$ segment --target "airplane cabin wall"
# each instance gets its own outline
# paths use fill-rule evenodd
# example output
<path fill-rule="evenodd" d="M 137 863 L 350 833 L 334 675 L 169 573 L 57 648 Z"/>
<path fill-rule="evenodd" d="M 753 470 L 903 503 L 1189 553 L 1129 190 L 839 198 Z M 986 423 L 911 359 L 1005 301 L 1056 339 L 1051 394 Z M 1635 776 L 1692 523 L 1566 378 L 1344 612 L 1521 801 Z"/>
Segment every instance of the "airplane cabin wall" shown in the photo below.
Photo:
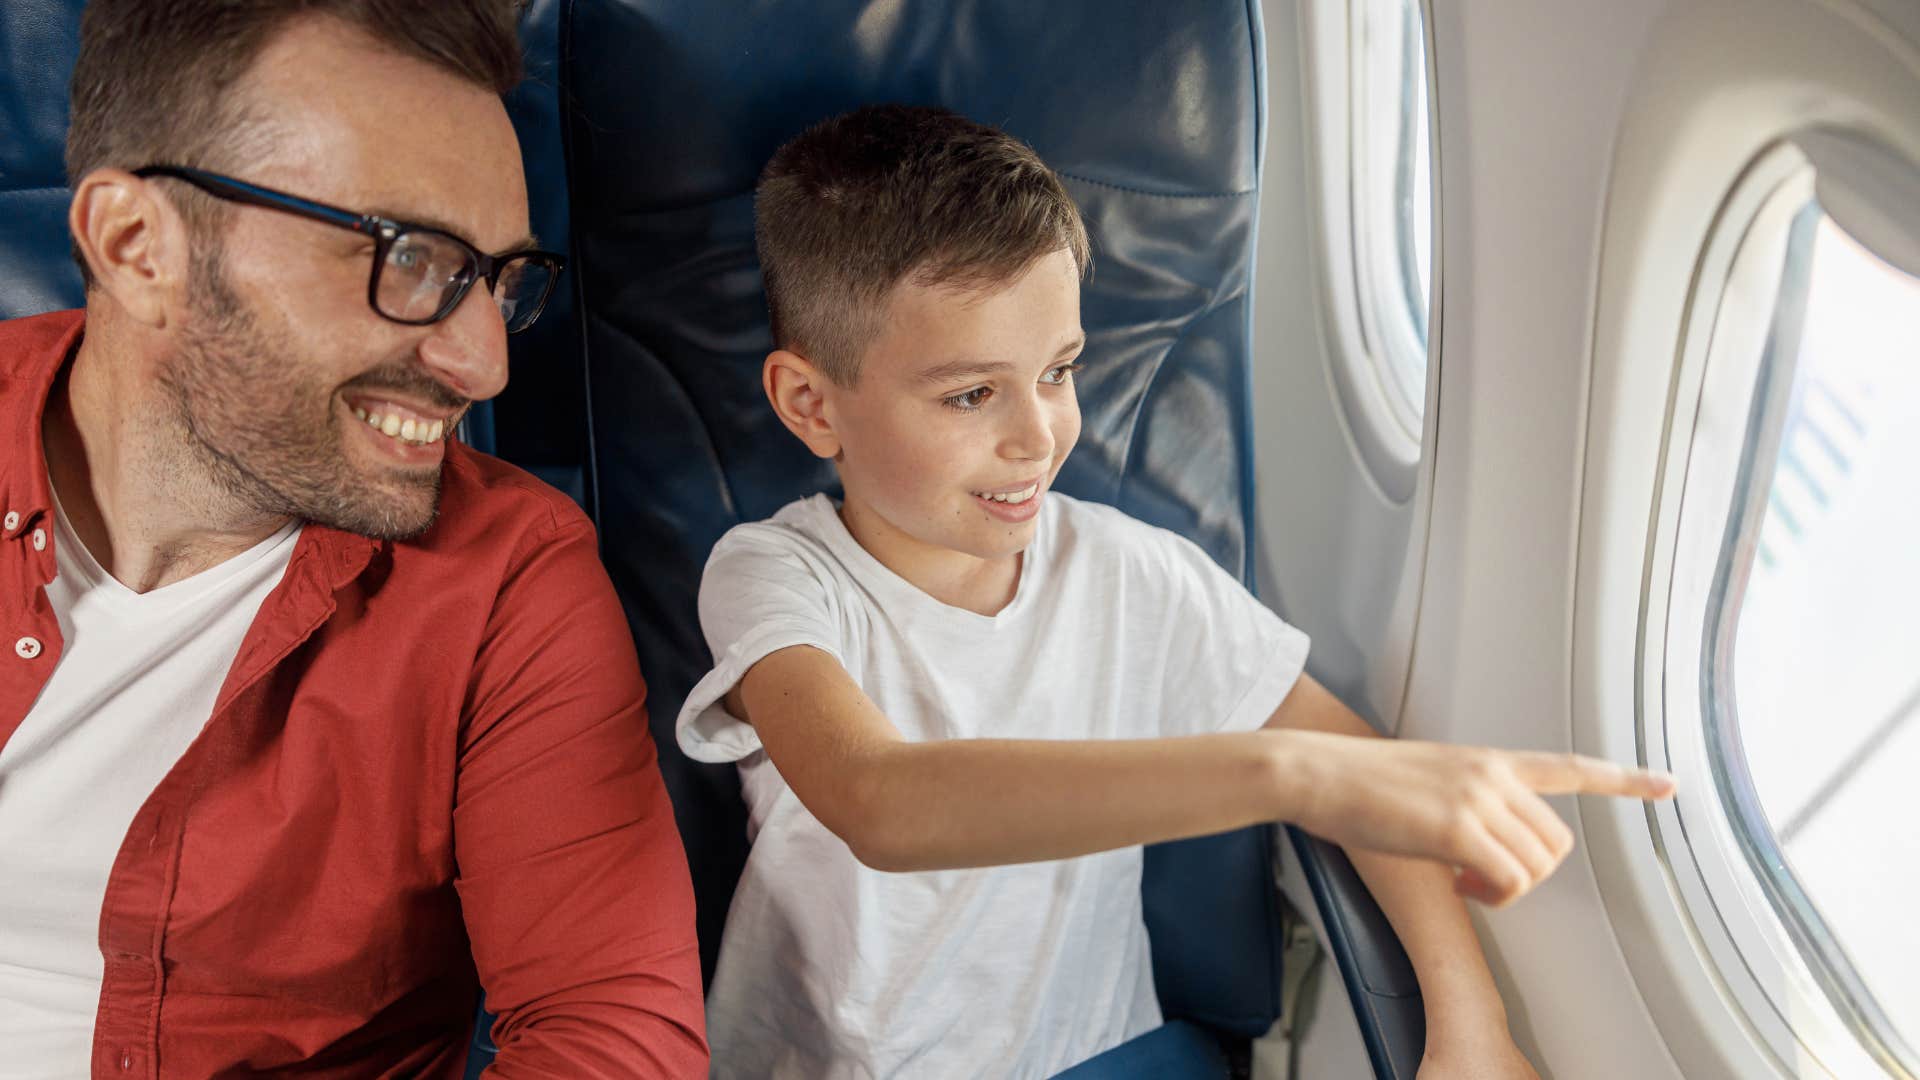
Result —
<path fill-rule="evenodd" d="M 1307 104 L 1309 49 L 1341 46 L 1343 34 L 1294 0 L 1265 0 L 1270 106 L 1261 209 L 1255 368 L 1262 598 L 1314 637 L 1310 671 L 1380 728 L 1411 737 L 1549 750 L 1571 748 L 1567 649 L 1593 289 L 1608 163 L 1630 77 L 1660 1 L 1486 0 L 1428 7 L 1434 95 L 1435 278 L 1427 410 L 1415 491 L 1396 499 L 1369 464 L 1336 378 L 1341 333 L 1327 313 L 1327 202 L 1309 158 L 1321 133 Z M 1678 1077 L 1615 945 L 1589 869 L 1578 856 L 1524 903 L 1483 920 L 1483 938 L 1506 997 L 1515 1036 L 1548 1077 Z M 1303 1060 L 1308 1080 L 1355 1059 L 1344 997 L 1325 994 Z M 1555 807 L 1573 822 L 1573 806 L 1560 799 Z"/>
<path fill-rule="evenodd" d="M 1310 670 L 1379 726 L 1413 738 L 1636 759 L 1634 640 L 1657 459 L 1678 349 L 1676 324 L 1707 227 L 1736 170 L 1693 180 L 1699 230 L 1663 235 L 1653 182 L 1674 165 L 1647 157 L 1686 142 L 1669 110 L 1714 108 L 1749 127 L 1865 117 L 1920 161 L 1920 10 L 1889 0 L 1427 0 L 1432 67 L 1436 269 L 1425 434 L 1413 492 L 1383 481 L 1341 395 L 1342 334 L 1329 310 L 1326 203 L 1312 155 L 1326 150 L 1311 107 L 1310 50 L 1339 39 L 1310 0 L 1264 0 L 1270 84 L 1255 328 L 1261 595 L 1315 638 Z M 1555 800 L 1580 845 L 1555 876 L 1512 908 L 1474 913 L 1519 1042 L 1549 1080 L 1826 1075 L 1804 1054 L 1786 1063 L 1763 1051 L 1666 894 L 1645 811 L 1619 802 Z M 1754 99 L 1756 115 L 1712 81 L 1745 63 L 1752 86 L 1769 84 L 1769 63 L 1803 68 Z M 1869 54 L 1874 74 L 1855 77 L 1816 53 Z M 1713 74 L 1687 82 L 1688 50 L 1698 57 L 1721 48 Z M 1350 1016 L 1323 1021 L 1332 1042 L 1350 1038 Z M 1675 295 L 1648 303 L 1650 272 Z M 1345 1008 L 1338 994 L 1322 997 L 1322 1013 Z"/>
<path fill-rule="evenodd" d="M 1425 581 L 1401 735 L 1553 752 L 1572 750 L 1570 641 L 1594 295 L 1611 158 L 1637 64 L 1665 4 L 1654 0 L 1594 4 L 1564 0 L 1439 0 L 1432 14 L 1437 92 L 1437 170 L 1446 241 L 1439 251 L 1444 313 L 1433 503 Z M 1573 827 L 1581 845 L 1554 876 L 1518 905 L 1475 914 L 1519 1043 L 1556 1080 L 1681 1077 L 1627 967 L 1589 864 L 1574 801 L 1557 797 L 1553 806 Z"/>
<path fill-rule="evenodd" d="M 1344 154 L 1343 132 L 1322 128 L 1309 105 L 1316 64 L 1342 65 L 1324 78 L 1344 75 L 1345 28 L 1337 18 L 1315 17 L 1312 0 L 1262 0 L 1268 64 L 1268 106 L 1255 280 L 1254 380 L 1258 534 L 1256 584 L 1262 599 L 1314 639 L 1308 666 L 1313 675 L 1383 731 L 1396 724 L 1407 670 L 1423 547 L 1413 539 L 1424 532 L 1430 486 L 1424 479 L 1432 454 L 1422 451 L 1416 463 L 1389 462 L 1385 484 L 1349 414 L 1350 395 L 1340 384 L 1341 351 L 1351 331 L 1328 314 L 1347 299 L 1331 284 L 1352 270 L 1338 261 L 1344 249 L 1345 190 L 1326 190 L 1313 164 L 1316 153 Z"/>

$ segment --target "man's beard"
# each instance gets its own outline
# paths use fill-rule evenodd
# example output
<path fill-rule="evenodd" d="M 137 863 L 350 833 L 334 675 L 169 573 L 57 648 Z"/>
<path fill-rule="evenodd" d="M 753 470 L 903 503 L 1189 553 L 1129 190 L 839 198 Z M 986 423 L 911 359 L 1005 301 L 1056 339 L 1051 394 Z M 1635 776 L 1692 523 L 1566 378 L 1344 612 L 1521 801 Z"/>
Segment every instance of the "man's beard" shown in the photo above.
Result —
<path fill-rule="evenodd" d="M 335 386 L 314 375 L 297 344 L 262 327 L 260 318 L 227 285 L 217 244 L 202 244 L 194 254 L 189 287 L 191 321 L 182 328 L 179 348 L 162 364 L 159 381 L 171 401 L 191 461 L 221 495 L 256 513 L 287 516 L 378 539 L 408 539 L 426 531 L 437 517 L 440 492 L 440 465 L 416 469 L 387 468 L 372 476 L 359 473 L 347 459 L 333 405 Z M 409 390 L 452 409 L 467 404 L 434 380 L 412 368 L 397 365 L 373 369 L 352 381 L 356 384 Z"/>

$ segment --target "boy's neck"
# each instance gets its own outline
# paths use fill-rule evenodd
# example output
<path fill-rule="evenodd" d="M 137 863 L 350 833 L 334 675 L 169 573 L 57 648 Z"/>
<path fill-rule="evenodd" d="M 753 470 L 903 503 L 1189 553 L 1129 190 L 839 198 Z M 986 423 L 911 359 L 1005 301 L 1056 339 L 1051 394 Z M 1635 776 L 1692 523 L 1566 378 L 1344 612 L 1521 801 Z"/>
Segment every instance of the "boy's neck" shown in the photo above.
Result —
<path fill-rule="evenodd" d="M 990 617 L 1004 609 L 1015 598 L 1023 566 L 1024 552 L 994 559 L 985 559 L 954 550 L 926 544 L 905 533 L 855 499 L 842 502 L 838 514 L 853 539 L 887 569 L 940 602 Z"/>

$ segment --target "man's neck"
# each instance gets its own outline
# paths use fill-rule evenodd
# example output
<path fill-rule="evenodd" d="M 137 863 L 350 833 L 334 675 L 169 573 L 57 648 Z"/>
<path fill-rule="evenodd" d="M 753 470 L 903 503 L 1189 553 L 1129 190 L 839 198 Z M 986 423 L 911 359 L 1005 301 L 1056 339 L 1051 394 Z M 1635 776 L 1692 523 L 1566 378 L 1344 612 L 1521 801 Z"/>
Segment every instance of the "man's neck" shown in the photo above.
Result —
<path fill-rule="evenodd" d="M 196 461 L 182 425 L 166 414 L 146 376 L 147 365 L 106 354 L 112 345 L 95 335 L 91 326 L 72 361 L 54 384 L 43 416 L 42 431 L 50 482 L 76 535 L 102 568 L 133 591 L 141 594 L 189 578 L 251 548 L 286 525 L 290 519 L 245 508 L 216 488 Z"/>

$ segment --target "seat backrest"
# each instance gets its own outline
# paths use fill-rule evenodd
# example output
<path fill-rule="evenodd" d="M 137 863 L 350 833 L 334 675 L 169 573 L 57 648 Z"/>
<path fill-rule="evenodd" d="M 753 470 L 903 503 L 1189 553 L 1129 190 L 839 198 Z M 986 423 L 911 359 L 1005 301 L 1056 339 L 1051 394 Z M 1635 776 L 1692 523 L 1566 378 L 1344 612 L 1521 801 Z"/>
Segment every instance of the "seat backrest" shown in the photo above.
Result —
<path fill-rule="evenodd" d="M 82 301 L 81 277 L 72 259 L 65 221 L 69 203 L 64 164 L 64 147 L 68 123 L 68 76 L 78 52 L 79 14 L 84 0 L 22 0 L 0 4 L 0 320 L 78 306 Z"/>
<path fill-rule="evenodd" d="M 1022 136 L 1065 176 L 1095 242 L 1095 271 L 1083 294 L 1091 364 L 1080 383 L 1086 430 L 1059 486 L 1191 536 L 1235 575 L 1250 576 L 1249 308 L 1264 78 L 1257 4 L 1216 0 L 1178 5 L 1030 4 L 1015 0 L 781 0 L 740 12 L 721 4 L 535 0 L 524 24 L 531 82 L 508 100 L 526 155 L 535 228 L 549 245 L 573 247 L 569 287 L 533 332 L 515 338 L 513 383 L 473 440 L 535 470 L 597 511 L 606 559 L 626 604 L 650 684 L 653 722 L 699 892 L 703 951 L 708 970 L 747 844 L 734 770 L 691 763 L 677 752 L 670 727 L 684 694 L 710 663 L 693 612 L 701 566 L 724 530 L 833 483 L 831 471 L 803 454 L 763 405 L 757 369 L 770 344 L 752 243 L 751 186 L 774 147 L 812 122 L 869 101 L 943 104 Z M 1264 1032 L 1279 1010 L 1279 940 L 1268 828 L 1149 848 L 1144 892 L 1164 1010 L 1242 1035 Z M 67 91 L 82 0 L 12 0 L 0 6 L 0 319 L 78 305 L 83 299 L 64 228 Z"/>
<path fill-rule="evenodd" d="M 606 561 L 626 604 L 650 686 L 652 720 L 694 872 L 708 970 L 745 850 L 744 816 L 733 769 L 693 764 L 676 751 L 672 726 L 686 691 L 711 665 L 694 613 L 701 566 L 726 529 L 836 484 L 830 467 L 804 453 L 763 402 L 758 372 L 771 343 L 753 242 L 753 183 L 774 148 L 815 121 L 869 102 L 940 104 L 1023 137 L 1059 172 L 1088 220 L 1095 265 L 1082 297 L 1090 363 L 1079 382 L 1085 430 L 1058 487 L 1189 535 L 1235 575 L 1248 578 L 1251 484 L 1249 395 L 1250 305 L 1263 81 L 1258 5 L 1237 0 L 1131 5 L 1013 0 L 790 0 L 745 6 L 667 0 L 580 0 L 558 12 L 573 264 L 590 390 L 591 491 Z M 1278 937 L 1267 828 L 1150 849 L 1145 891 L 1158 985 L 1166 1012 L 1248 1035 L 1265 1031 L 1278 1011 Z"/>

